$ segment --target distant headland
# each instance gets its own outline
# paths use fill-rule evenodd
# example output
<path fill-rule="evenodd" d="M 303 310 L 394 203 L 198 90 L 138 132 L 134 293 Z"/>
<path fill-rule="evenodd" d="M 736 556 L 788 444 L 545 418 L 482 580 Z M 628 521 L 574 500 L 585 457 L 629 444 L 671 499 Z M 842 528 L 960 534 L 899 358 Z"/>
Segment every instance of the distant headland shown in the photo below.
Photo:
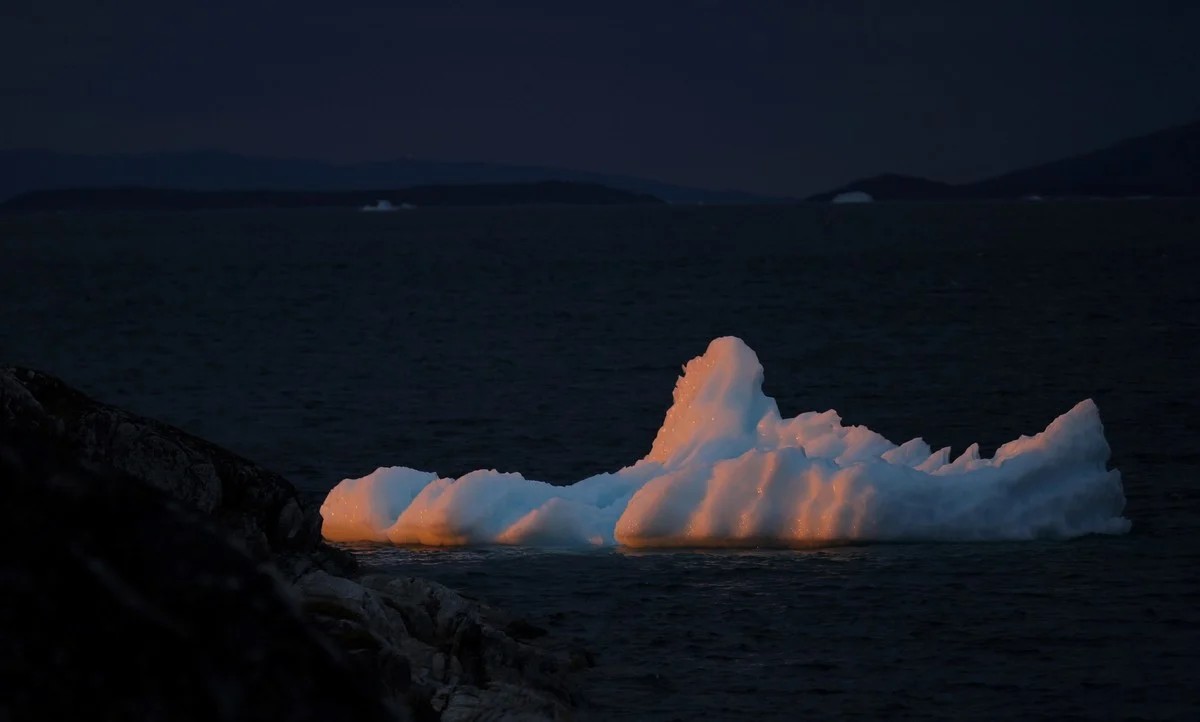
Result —
<path fill-rule="evenodd" d="M 808 201 L 827 202 L 850 193 L 863 193 L 875 200 L 902 201 L 999 200 L 1035 200 L 1099 198 L 1200 197 L 1200 120 L 1189 124 L 1122 141 L 1101 149 L 970 183 L 954 184 L 899 174 L 884 174 L 861 179 L 809 197 Z"/>
<path fill-rule="evenodd" d="M 335 163 L 317 160 L 265 157 L 210 150 L 85 155 L 28 149 L 24 150 L 0 150 L 0 202 L 31 191 L 100 188 L 184 189 L 192 191 L 219 191 L 240 190 L 304 192 L 367 191 L 433 186 L 532 184 L 551 181 L 600 186 L 650 196 L 672 203 L 705 204 L 790 202 L 795 200 L 729 190 L 714 190 L 677 185 L 639 177 L 542 166 L 424 160 L 410 158 L 352 163 Z"/>
<path fill-rule="evenodd" d="M 202 191 L 138 187 L 57 189 L 27 192 L 0 203 L 0 211 L 176 211 L 264 209 L 337 208 L 376 211 L 455 206 L 570 205 L 621 205 L 658 204 L 664 202 L 654 196 L 616 189 L 597 184 L 549 181 L 537 183 L 451 185 L 432 185 L 386 190 L 340 191 Z"/>

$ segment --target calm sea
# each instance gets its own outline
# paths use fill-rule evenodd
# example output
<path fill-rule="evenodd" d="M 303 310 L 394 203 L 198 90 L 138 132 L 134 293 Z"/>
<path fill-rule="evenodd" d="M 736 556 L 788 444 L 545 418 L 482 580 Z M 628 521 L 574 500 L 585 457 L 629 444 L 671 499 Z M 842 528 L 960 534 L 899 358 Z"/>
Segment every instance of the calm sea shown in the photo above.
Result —
<path fill-rule="evenodd" d="M 429 210 L 391 214 L 327 212 L 0 216 L 0 362 L 40 367 L 106 401 L 169 421 L 276 468 L 317 499 L 341 478 L 396 464 L 456 475 L 482 466 L 561 483 L 629 464 L 649 450 L 681 365 L 719 335 L 738 335 L 759 353 L 767 387 L 785 415 L 830 408 L 899 442 L 920 435 L 935 447 L 980 441 L 985 452 L 1022 433 L 1033 433 L 1085 396 L 1097 400 L 1126 490 L 1132 534 L 1062 543 L 875 545 L 805 552 L 562 553 L 519 549 L 408 550 L 360 546 L 359 557 L 373 569 L 430 576 L 506 607 L 596 651 L 598 666 L 586 678 L 592 719 L 1005 718 L 1197 718 L 1200 703 L 1200 203 L 1145 201 L 1110 203 Z"/>

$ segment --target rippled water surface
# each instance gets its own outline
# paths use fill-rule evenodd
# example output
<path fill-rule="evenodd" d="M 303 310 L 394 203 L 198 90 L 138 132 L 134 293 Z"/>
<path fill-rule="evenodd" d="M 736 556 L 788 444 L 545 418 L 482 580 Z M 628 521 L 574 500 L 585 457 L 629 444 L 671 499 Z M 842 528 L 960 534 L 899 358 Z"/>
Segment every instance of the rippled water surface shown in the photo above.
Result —
<path fill-rule="evenodd" d="M 1130 537 L 1055 544 L 879 545 L 804 552 L 551 553 L 531 550 L 482 549 L 445 552 L 359 547 L 360 556 L 372 570 L 430 577 L 509 609 L 524 611 L 532 622 L 598 652 L 597 667 L 587 675 L 588 719 L 778 719 L 848 717 L 868 719 L 915 716 L 923 718 L 1127 718 L 1178 719 L 1192 716 L 1200 702 L 1195 665 L 1200 628 L 1194 604 L 1200 584 L 1184 567 L 1200 563 L 1195 552 L 1165 561 L 1157 540 Z"/>
<path fill-rule="evenodd" d="M 276 468 L 317 498 L 340 479 L 397 463 L 453 475 L 484 466 L 560 482 L 623 466 L 647 452 L 682 364 L 718 335 L 740 335 L 760 354 L 767 390 L 785 415 L 830 408 L 899 442 L 920 434 L 935 447 L 981 441 L 984 453 L 1022 433 L 1032 433 L 1085 396 L 1097 400 L 1126 490 L 1133 534 L 1054 544 L 884 545 L 792 552 L 565 553 L 514 549 L 418 550 L 359 547 L 364 564 L 396 573 L 428 575 L 509 608 L 596 651 L 598 666 L 586 676 L 593 719 L 768 719 L 919 716 L 1195 718 L 1200 712 L 1200 573 L 1200 337 L 1200 204 L 1141 203 L 755 208 L 527 209 L 364 214 L 324 212 L 0 217 L 0 361 L 42 367 L 102 399 L 170 421 Z"/>

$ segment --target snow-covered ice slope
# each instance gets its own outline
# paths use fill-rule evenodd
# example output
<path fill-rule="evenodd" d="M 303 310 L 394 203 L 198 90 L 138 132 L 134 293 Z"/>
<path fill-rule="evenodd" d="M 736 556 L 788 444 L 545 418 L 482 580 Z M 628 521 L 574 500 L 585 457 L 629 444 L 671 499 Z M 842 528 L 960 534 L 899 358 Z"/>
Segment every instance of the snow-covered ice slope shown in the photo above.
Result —
<path fill-rule="evenodd" d="M 322 507 L 324 537 L 336 541 L 390 541 L 397 544 L 453 545 L 474 544 L 680 546 L 804 546 L 845 541 L 948 540 L 1016 540 L 1126 533 L 1131 523 L 1121 516 L 1125 501 L 1119 470 L 1107 470 L 1109 450 L 1095 403 L 1085 399 L 1033 437 L 1023 436 L 1000 447 L 992 458 L 981 458 L 976 444 L 951 462 L 948 448 L 934 451 L 919 437 L 898 446 L 864 426 L 843 426 L 836 411 L 812 412 L 782 419 L 775 401 L 762 393 L 763 369 L 754 352 L 738 338 L 714 339 L 704 354 L 688 362 L 676 386 L 673 402 L 647 456 L 630 467 L 558 487 L 514 474 L 481 469 L 454 480 L 403 467 L 381 468 L 362 478 L 344 480 L 329 493 Z"/>

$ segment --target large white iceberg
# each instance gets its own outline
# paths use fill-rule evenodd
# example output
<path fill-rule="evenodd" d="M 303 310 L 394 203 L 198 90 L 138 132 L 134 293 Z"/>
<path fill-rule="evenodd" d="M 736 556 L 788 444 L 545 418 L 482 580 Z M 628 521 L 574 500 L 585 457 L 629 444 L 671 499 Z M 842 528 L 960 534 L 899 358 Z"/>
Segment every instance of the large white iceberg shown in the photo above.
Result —
<path fill-rule="evenodd" d="M 363 478 L 342 480 L 328 495 L 321 509 L 324 537 L 334 541 L 389 541 L 396 544 L 455 545 L 472 544 L 678 546 L 807 546 L 849 541 L 1062 539 L 1088 534 L 1122 534 L 1129 530 L 1120 472 L 1106 468 L 1109 450 L 1095 403 L 1085 399 L 1033 437 L 1023 436 L 1000 447 L 992 458 L 981 458 L 976 444 L 952 461 L 948 447 L 934 451 L 919 437 L 898 446 L 864 426 L 843 426 L 836 411 L 804 413 L 789 419 L 781 418 L 775 401 L 762 393 L 763 370 L 754 352 L 736 337 L 712 340 L 705 354 L 687 363 L 674 391 L 674 400 L 647 456 L 631 466 L 562 487 L 526 479 L 519 474 L 480 469 L 455 480 L 403 467 L 381 468 Z"/>

